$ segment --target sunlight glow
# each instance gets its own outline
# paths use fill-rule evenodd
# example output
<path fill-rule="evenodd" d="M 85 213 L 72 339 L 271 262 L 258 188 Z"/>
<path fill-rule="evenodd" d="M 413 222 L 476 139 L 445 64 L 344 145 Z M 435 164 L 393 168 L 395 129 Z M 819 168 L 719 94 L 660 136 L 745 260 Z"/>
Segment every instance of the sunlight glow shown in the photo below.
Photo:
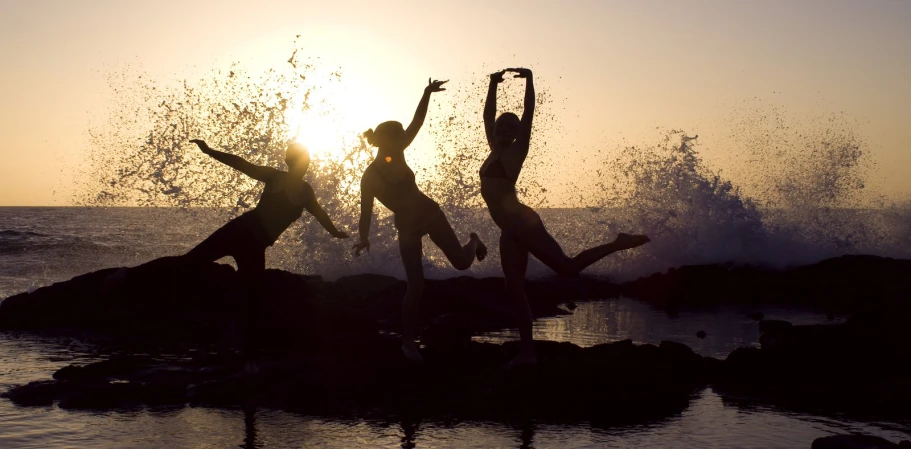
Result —
<path fill-rule="evenodd" d="M 328 115 L 311 114 L 295 112 L 287 117 L 288 129 L 291 139 L 306 146 L 315 160 L 338 157 L 342 156 L 347 142 L 356 135 L 351 132 L 347 133 L 343 132 L 336 119 Z"/>
<path fill-rule="evenodd" d="M 301 143 L 308 148 L 314 160 L 326 159 L 339 160 L 346 154 L 348 149 L 357 144 L 359 135 L 368 127 L 373 125 L 365 116 L 370 113 L 364 109 L 365 101 L 357 95 L 353 94 L 351 89 L 337 83 L 327 83 L 320 86 L 309 98 L 310 108 L 306 109 L 301 105 L 290 107 L 285 112 L 286 131 L 290 140 Z"/>

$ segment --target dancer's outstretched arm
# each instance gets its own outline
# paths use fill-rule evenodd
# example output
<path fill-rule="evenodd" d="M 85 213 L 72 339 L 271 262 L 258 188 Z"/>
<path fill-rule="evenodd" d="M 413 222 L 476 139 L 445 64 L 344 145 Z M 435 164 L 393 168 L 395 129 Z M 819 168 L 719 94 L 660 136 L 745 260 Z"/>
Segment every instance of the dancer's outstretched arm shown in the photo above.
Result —
<path fill-rule="evenodd" d="M 375 195 L 374 186 L 366 175 L 362 177 L 361 186 L 361 210 L 358 228 L 360 241 L 353 246 L 355 250 L 355 257 L 359 256 L 361 251 L 366 249 L 369 253 L 370 244 L 369 239 L 369 235 L 372 219 L 374 201 Z"/>
<path fill-rule="evenodd" d="M 265 182 L 281 171 L 270 167 L 255 165 L 238 156 L 222 152 L 212 149 L 201 139 L 195 139 L 190 141 L 198 146 L 202 152 L 223 163 L 241 172 L 254 179 Z"/>
<path fill-rule="evenodd" d="M 409 146 L 416 136 L 423 124 L 427 113 L 431 93 L 436 92 L 444 91 L 447 89 L 440 87 L 449 80 L 444 81 L 432 80 L 428 79 L 428 85 L 425 89 L 412 121 L 405 131 L 406 136 L 405 147 Z"/>
<path fill-rule="evenodd" d="M 342 239 L 350 236 L 346 233 L 337 229 L 328 215 L 318 202 L 313 188 L 308 183 L 304 183 L 304 194 L 307 199 L 304 205 L 307 211 L 311 213 L 324 228 L 333 236 Z"/>
<path fill-rule="evenodd" d="M 524 110 L 521 119 L 521 129 L 516 141 L 524 146 L 527 153 L 531 135 L 535 104 L 535 93 L 533 83 L 533 79 L 531 70 L 526 68 L 511 68 L 506 70 L 516 73 L 515 78 L 524 78 L 526 81 L 526 90 L 524 100 Z"/>
<path fill-rule="evenodd" d="M 495 117 L 497 108 L 496 103 L 497 88 L 499 83 L 503 81 L 505 70 L 490 74 L 490 81 L 488 93 L 483 114 L 483 118 L 487 140 L 493 150 L 495 135 Z"/>

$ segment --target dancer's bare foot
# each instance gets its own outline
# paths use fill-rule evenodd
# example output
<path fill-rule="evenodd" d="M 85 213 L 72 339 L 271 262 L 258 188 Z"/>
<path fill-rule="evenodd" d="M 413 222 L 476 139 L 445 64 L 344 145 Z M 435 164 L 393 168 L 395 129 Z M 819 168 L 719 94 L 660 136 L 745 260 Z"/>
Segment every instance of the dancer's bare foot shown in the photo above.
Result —
<path fill-rule="evenodd" d="M 401 347 L 404 355 L 409 361 L 416 363 L 423 363 L 423 358 L 418 350 L 416 343 L 413 341 L 409 343 L 403 342 Z"/>
<path fill-rule="evenodd" d="M 488 250 L 486 246 L 480 239 L 476 233 L 471 233 L 469 238 L 476 240 L 477 244 L 476 253 L 476 257 L 478 261 L 482 261 L 486 258 Z"/>
<path fill-rule="evenodd" d="M 525 351 L 523 350 L 505 366 L 505 370 L 509 371 L 510 370 L 525 366 L 532 367 L 536 366 L 538 362 L 535 351 Z"/>
<path fill-rule="evenodd" d="M 623 233 L 619 233 L 617 238 L 615 239 L 614 244 L 617 245 L 617 249 L 621 250 L 634 248 L 645 244 L 651 241 L 647 236 L 643 235 L 634 235 Z"/>

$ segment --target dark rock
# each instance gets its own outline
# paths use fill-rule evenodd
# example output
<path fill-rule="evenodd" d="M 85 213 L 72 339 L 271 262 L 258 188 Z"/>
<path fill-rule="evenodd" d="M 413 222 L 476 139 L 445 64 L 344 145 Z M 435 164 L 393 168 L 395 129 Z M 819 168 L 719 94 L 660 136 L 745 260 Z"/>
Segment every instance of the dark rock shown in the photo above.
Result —
<path fill-rule="evenodd" d="M 708 384 L 724 396 L 752 398 L 795 409 L 815 409 L 911 416 L 911 384 L 905 364 L 911 357 L 911 336 L 906 330 L 911 311 L 911 261 L 865 256 L 846 256 L 786 271 L 724 264 L 683 267 L 621 285 L 594 278 L 529 280 L 527 291 L 535 318 L 567 314 L 559 305 L 624 294 L 651 302 L 674 314 L 684 305 L 729 302 L 806 304 L 853 315 L 843 324 L 806 326 L 761 319 L 762 348 L 738 348 L 724 361 L 701 357 L 677 342 L 638 346 L 629 341 L 583 348 L 566 343 L 537 342 L 541 364 L 536 368 L 504 373 L 502 367 L 517 350 L 516 344 L 494 345 L 471 342 L 472 335 L 515 325 L 501 278 L 428 280 L 420 309 L 424 365 L 404 364 L 397 339 L 378 334 L 399 331 L 404 282 L 386 276 L 360 275 L 327 282 L 320 278 L 267 269 L 257 285 L 255 342 L 265 356 L 261 376 L 238 376 L 243 364 L 227 349 L 209 358 L 207 350 L 169 360 L 159 348 L 236 348 L 247 319 L 246 288 L 230 265 L 209 264 L 188 273 L 174 258 L 159 259 L 134 268 L 101 270 L 0 302 L 0 329 L 78 334 L 120 348 L 150 348 L 143 357 L 113 357 L 97 364 L 67 367 L 55 373 L 55 381 L 18 386 L 4 395 L 19 405 L 59 402 L 61 407 L 107 408 L 133 404 L 192 402 L 233 406 L 253 401 L 275 407 L 312 413 L 407 413 L 413 411 L 481 419 L 531 415 L 553 420 L 586 419 L 593 423 L 666 416 L 685 407 L 692 390 Z M 572 394 L 560 386 L 570 386 L 582 393 Z"/>
<path fill-rule="evenodd" d="M 696 354 L 691 348 L 684 344 L 665 340 L 660 343 L 659 348 L 666 356 L 668 359 L 672 359 L 676 361 L 688 363 L 686 362 L 698 361 L 702 359 L 702 357 Z"/>
<path fill-rule="evenodd" d="M 760 343 L 764 349 L 774 349 L 782 344 L 789 336 L 793 326 L 790 322 L 779 320 L 760 320 L 758 324 L 760 333 Z"/>
<path fill-rule="evenodd" d="M 622 285 L 622 294 L 662 306 L 703 305 L 726 303 L 755 304 L 800 304 L 824 307 L 833 311 L 852 312 L 897 296 L 911 294 L 911 261 L 864 255 L 846 255 L 805 266 L 784 270 L 752 266 L 739 266 L 727 263 L 719 264 L 684 266 L 638 279 Z"/>
<path fill-rule="evenodd" d="M 238 345 L 238 333 L 246 324 L 246 289 L 231 266 L 213 263 L 191 270 L 181 266 L 179 258 L 165 257 L 130 269 L 106 269 L 8 298 L 0 304 L 0 329 L 51 332 L 86 331 L 116 339 L 133 338 L 172 344 L 183 342 L 210 343 Z M 257 337 L 259 342 L 275 349 L 308 346 L 327 340 L 374 334 L 380 327 L 393 332 L 399 331 L 401 301 L 405 292 L 406 282 L 390 277 L 371 274 L 348 276 L 329 283 L 316 276 L 302 276 L 278 270 L 266 270 L 257 284 Z M 457 316 L 459 336 L 514 326 L 512 307 L 505 299 L 502 278 L 460 278 L 428 280 L 420 309 L 422 327 L 438 334 L 428 339 L 439 341 L 444 329 L 454 330 L 451 316 Z M 608 281 L 585 277 L 577 279 L 529 280 L 528 290 L 531 309 L 536 318 L 569 314 L 560 304 L 619 294 L 619 286 Z"/>
<path fill-rule="evenodd" d="M 883 344 L 883 342 L 900 342 L 908 338 L 900 333 L 899 329 L 904 327 L 901 319 L 882 319 L 869 323 L 870 318 L 857 318 L 844 324 L 795 326 L 785 322 L 763 322 L 762 348 L 741 348 L 732 352 L 724 362 L 712 387 L 723 395 L 754 398 L 798 410 L 825 410 L 878 417 L 911 415 L 911 388 L 909 384 L 909 373 L 903 364 L 911 355 L 911 346 L 904 344 Z"/>
<path fill-rule="evenodd" d="M 761 333 L 785 333 L 790 330 L 794 326 L 790 322 L 782 320 L 760 320 L 758 324 Z"/>
<path fill-rule="evenodd" d="M 892 449 L 899 448 L 900 445 L 892 443 L 880 437 L 863 435 L 835 435 L 815 439 L 812 444 L 811 449 Z"/>
<path fill-rule="evenodd" d="M 705 331 L 701 330 L 696 333 L 696 337 L 700 339 L 705 339 L 707 335 Z"/>
<path fill-rule="evenodd" d="M 61 385 L 56 381 L 36 381 L 25 385 L 13 388 L 0 396 L 10 399 L 10 401 L 19 406 L 45 406 L 52 405 L 55 399 L 60 395 Z"/>
<path fill-rule="evenodd" d="M 53 378 L 59 380 L 75 381 L 94 378 L 124 378 L 128 373 L 132 373 L 141 366 L 151 363 L 151 360 L 147 357 L 122 357 L 122 356 L 84 366 L 69 365 L 57 371 L 53 374 Z"/>
<path fill-rule="evenodd" d="M 115 408 L 146 404 L 192 404 L 236 407 L 249 403 L 312 414 L 369 414 L 440 416 L 474 419 L 508 420 L 514 417 L 530 417 L 549 421 L 588 420 L 596 425 L 666 418 L 684 410 L 693 391 L 705 384 L 704 360 L 683 344 L 664 341 L 660 346 L 632 344 L 631 340 L 585 348 L 567 343 L 535 342 L 541 361 L 537 367 L 504 372 L 504 365 L 518 350 L 517 342 L 503 345 L 469 342 L 447 348 L 431 346 L 423 351 L 426 362 L 420 366 L 404 362 L 397 339 L 375 336 L 357 341 L 261 361 L 258 375 L 243 375 L 241 359 L 227 359 L 219 366 L 204 365 L 187 358 L 174 361 L 154 360 L 142 364 L 118 366 L 116 372 L 125 379 L 110 381 L 111 364 L 104 361 L 85 366 L 71 379 L 30 384 L 10 390 L 9 397 L 21 405 L 58 403 L 61 408 Z"/>

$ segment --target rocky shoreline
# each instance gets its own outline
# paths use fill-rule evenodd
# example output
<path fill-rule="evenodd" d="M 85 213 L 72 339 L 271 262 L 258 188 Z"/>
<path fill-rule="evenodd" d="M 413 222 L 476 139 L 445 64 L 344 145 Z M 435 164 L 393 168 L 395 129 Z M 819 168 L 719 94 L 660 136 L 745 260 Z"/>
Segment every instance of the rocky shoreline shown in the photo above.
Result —
<path fill-rule="evenodd" d="M 904 366 L 911 355 L 911 336 L 906 332 L 911 288 L 911 261 L 865 256 L 845 256 L 786 271 L 724 265 L 684 267 L 623 284 L 592 278 L 530 280 L 528 289 L 534 315 L 539 318 L 570 313 L 575 302 L 624 296 L 636 298 L 671 311 L 689 306 L 722 303 L 811 305 L 851 316 L 844 324 L 803 326 L 760 320 L 761 348 L 739 348 L 723 360 L 697 355 L 688 346 L 668 341 L 656 346 L 625 341 L 584 348 L 568 343 L 537 342 L 541 361 L 537 367 L 505 372 L 502 365 L 517 351 L 516 345 L 472 342 L 471 336 L 513 325 L 500 278 L 456 278 L 428 282 L 421 310 L 425 364 L 412 366 L 401 357 L 395 336 L 405 283 L 388 277 L 366 274 L 331 281 L 268 269 L 260 294 L 258 343 L 264 350 L 259 374 L 244 374 L 242 360 L 233 352 L 246 310 L 242 284 L 229 266 L 213 264 L 191 273 L 179 270 L 172 258 L 159 259 L 135 268 L 102 270 L 9 298 L 0 303 L 0 330 L 87 335 L 119 348 L 105 361 L 58 370 L 53 379 L 16 387 L 3 395 L 20 406 L 57 404 L 62 408 L 112 408 L 154 404 L 234 406 L 256 405 L 318 415 L 403 416 L 498 420 L 529 418 L 559 422 L 584 420 L 599 425 L 660 420 L 685 410 L 692 395 L 707 386 L 731 401 L 759 401 L 794 410 L 845 413 L 874 417 L 911 418 L 911 372 Z M 151 348 L 171 347 L 178 357 L 158 357 Z"/>

